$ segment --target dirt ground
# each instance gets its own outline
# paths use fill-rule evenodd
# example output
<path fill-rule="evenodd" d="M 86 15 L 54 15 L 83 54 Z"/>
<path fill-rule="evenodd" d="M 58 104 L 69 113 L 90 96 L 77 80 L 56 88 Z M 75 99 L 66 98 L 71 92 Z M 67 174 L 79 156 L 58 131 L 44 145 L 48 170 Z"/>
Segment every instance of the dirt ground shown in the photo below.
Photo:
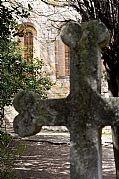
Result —
<path fill-rule="evenodd" d="M 16 175 L 18 179 L 70 179 L 70 149 L 70 141 L 69 143 L 70 138 L 68 134 L 67 133 L 57 134 L 53 134 L 49 133 L 51 134 L 42 134 L 27 138 L 22 139 L 20 143 L 25 144 L 26 148 L 22 155 L 20 159 L 16 161 L 15 166 Z M 102 147 L 103 151 L 103 173 L 104 179 L 115 179 L 115 169 L 114 162 L 112 145 L 111 140 L 103 137 Z M 16 139 L 15 143 L 20 142 L 18 141 L 20 140 Z"/>

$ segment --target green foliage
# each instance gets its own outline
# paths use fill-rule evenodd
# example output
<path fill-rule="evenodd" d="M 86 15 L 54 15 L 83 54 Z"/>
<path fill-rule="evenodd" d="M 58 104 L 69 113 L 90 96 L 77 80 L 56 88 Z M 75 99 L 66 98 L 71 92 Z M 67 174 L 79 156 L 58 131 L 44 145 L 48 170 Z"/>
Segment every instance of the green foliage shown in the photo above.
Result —
<path fill-rule="evenodd" d="M 23 152 L 26 150 L 26 146 L 20 143 L 17 143 L 17 145 L 15 145 L 15 142 L 12 136 L 8 134 L 1 131 L 0 132 L 0 178 L 3 179 L 14 179 L 14 178 L 16 179 L 17 177 L 14 170 L 13 170 L 16 158 L 18 160 Z"/>
<path fill-rule="evenodd" d="M 17 3 L 16 1 L 16 4 L 12 3 L 12 0 L 9 4 L 9 1 L 5 0 L 0 0 L 0 42 L 1 40 L 3 41 L 7 41 L 7 42 L 9 41 L 9 37 L 12 33 L 13 36 L 15 32 L 16 33 L 14 30 L 16 28 L 17 30 L 17 25 L 16 20 L 23 17 L 27 19 L 30 14 L 30 9 L 25 9 L 21 3 Z"/>
<path fill-rule="evenodd" d="M 52 84 L 49 77 L 48 78 L 47 74 L 44 75 L 42 69 L 44 65 L 43 60 L 35 59 L 29 60 L 29 62 L 22 58 L 21 52 L 18 48 L 18 44 L 14 41 L 13 37 L 16 33 L 14 29 L 17 29 L 17 24 L 12 14 L 11 14 L 13 11 L 13 9 L 16 16 L 26 17 L 28 16 L 28 12 L 24 9 L 18 6 L 12 6 L 9 8 L 4 5 L 3 4 L 4 0 L 0 2 L 0 10 L 1 8 L 0 17 L 0 22 L 1 26 L 0 31 L 0 59 L 1 77 L 1 81 L 0 85 L 1 93 L 2 103 L 0 103 L 3 106 L 12 104 L 12 100 L 15 94 L 21 89 L 27 89 L 32 90 L 40 94 L 41 98 L 43 98 L 47 96 L 47 90 L 49 90 Z M 30 5 L 27 6 L 31 9 Z"/>
<path fill-rule="evenodd" d="M 44 65 L 43 60 L 36 59 L 32 59 L 32 61 L 28 62 L 24 59 L 22 57 L 20 53 L 15 47 L 13 42 L 12 41 L 10 45 L 10 42 L 5 52 L 2 53 L 2 59 L 3 59 L 2 63 L 3 73 L 3 77 L 1 85 L 1 89 L 5 92 L 3 93 L 4 103 L 6 105 L 10 105 L 14 96 L 18 91 L 22 89 L 24 90 L 28 89 L 36 92 L 40 94 L 41 98 L 43 98 L 47 96 L 47 90 L 49 90 L 52 84 L 49 77 L 47 75 L 43 75 L 44 73 L 42 69 Z"/>
<path fill-rule="evenodd" d="M 4 132 L 1 131 L 4 118 L 4 107 L 7 105 L 11 105 L 15 94 L 20 90 L 22 89 L 24 90 L 28 89 L 36 92 L 40 94 L 41 98 L 46 98 L 47 96 L 47 90 L 49 90 L 52 84 L 52 83 L 46 73 L 42 70 L 44 65 L 43 60 L 35 59 L 30 59 L 28 63 L 23 57 L 22 57 L 20 49 L 19 50 L 18 45 L 15 41 L 14 37 L 19 34 L 14 30 L 18 28 L 17 27 L 16 19 L 20 17 L 24 17 L 27 18 L 29 14 L 29 11 L 28 11 L 24 8 L 23 8 L 21 4 L 16 4 L 16 7 L 13 3 L 10 6 L 9 1 L 4 0 L 0 0 L 0 178 L 5 179 L 13 179 L 13 172 L 10 171 L 13 169 L 14 162 L 16 158 L 16 157 L 20 156 L 23 151 L 24 147 L 20 146 L 19 146 L 14 150 L 13 146 L 11 145 L 14 141 L 12 137 L 8 134 Z M 29 10 L 32 10 L 31 6 L 29 4 L 28 6 Z"/>

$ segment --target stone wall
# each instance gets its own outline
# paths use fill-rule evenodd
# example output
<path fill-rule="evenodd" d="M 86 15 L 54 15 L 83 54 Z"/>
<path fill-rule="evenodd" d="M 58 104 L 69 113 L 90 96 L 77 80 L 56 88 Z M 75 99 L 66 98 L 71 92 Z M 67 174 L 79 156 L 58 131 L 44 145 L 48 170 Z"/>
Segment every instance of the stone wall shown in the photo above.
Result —
<path fill-rule="evenodd" d="M 52 96 L 50 97 L 58 97 L 67 95 L 69 90 L 67 86 L 69 85 L 69 81 L 67 76 L 65 73 L 65 46 L 62 42 L 59 35 L 61 26 L 63 25 L 64 21 L 68 21 L 70 19 L 75 20 L 80 19 L 80 15 L 70 7 L 64 7 L 66 8 L 53 6 L 52 5 L 48 5 L 42 2 L 37 0 L 35 1 L 29 0 L 31 1 L 23 0 L 18 0 L 19 2 L 23 4 L 27 7 L 27 4 L 30 3 L 33 8 L 33 10 L 31 13 L 30 17 L 27 19 L 22 18 L 19 22 L 19 24 L 25 24 L 27 28 L 31 27 L 35 29 L 36 31 L 34 38 L 34 52 L 33 56 L 43 60 L 45 64 L 44 70 L 48 73 L 50 73 L 51 80 L 57 84 L 52 87 L 52 90 L 48 94 Z M 21 44 L 23 47 L 24 43 L 23 36 L 21 39 L 20 37 Z M 57 47 L 57 41 L 59 45 Z M 58 63 L 57 65 L 57 61 L 58 59 Z"/>

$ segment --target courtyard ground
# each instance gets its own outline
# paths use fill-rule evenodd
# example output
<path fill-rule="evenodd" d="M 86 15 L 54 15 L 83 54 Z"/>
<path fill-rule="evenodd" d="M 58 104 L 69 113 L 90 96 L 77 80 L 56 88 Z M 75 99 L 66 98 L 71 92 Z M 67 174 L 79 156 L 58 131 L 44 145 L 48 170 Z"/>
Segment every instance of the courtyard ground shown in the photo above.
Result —
<path fill-rule="evenodd" d="M 70 149 L 70 137 L 68 133 L 67 132 L 63 133 L 58 133 L 46 132 L 44 133 L 40 133 L 37 135 L 31 137 L 25 138 L 20 141 L 21 143 L 26 145 L 26 149 L 19 160 L 15 162 L 15 167 L 16 175 L 18 179 L 70 179 Z M 115 169 L 113 152 L 112 145 L 111 136 L 109 135 L 103 135 L 102 140 L 103 160 L 103 173 L 104 179 L 115 179 Z M 19 139 L 15 139 L 15 143 L 19 142 Z"/>

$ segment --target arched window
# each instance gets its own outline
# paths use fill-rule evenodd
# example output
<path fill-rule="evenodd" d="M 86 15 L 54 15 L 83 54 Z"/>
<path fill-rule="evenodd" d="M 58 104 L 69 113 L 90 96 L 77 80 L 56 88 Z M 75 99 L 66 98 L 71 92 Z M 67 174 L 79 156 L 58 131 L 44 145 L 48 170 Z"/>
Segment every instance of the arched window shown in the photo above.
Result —
<path fill-rule="evenodd" d="M 24 58 L 28 60 L 33 58 L 33 33 L 28 31 L 28 32 L 25 33 L 24 38 Z"/>
<path fill-rule="evenodd" d="M 29 60 L 33 59 L 36 52 L 37 40 L 36 41 L 37 37 L 37 33 L 36 29 L 35 29 L 33 24 L 29 22 L 25 23 L 20 25 L 20 31 L 22 32 L 22 36 L 19 36 L 20 44 L 20 45 L 23 49 L 23 56 L 26 60 L 30 61 Z"/>
<path fill-rule="evenodd" d="M 56 77 L 59 78 L 65 78 L 70 75 L 70 59 L 69 61 L 70 57 L 70 48 L 64 44 L 61 40 L 56 40 L 55 45 L 55 51 L 56 65 L 55 63 L 56 69 Z"/>
<path fill-rule="evenodd" d="M 70 49 L 66 44 L 65 46 L 65 76 L 69 76 L 70 74 Z"/>
<path fill-rule="evenodd" d="M 33 33 L 29 31 L 26 31 L 25 35 L 24 36 L 24 58 L 28 60 L 33 58 Z"/>

